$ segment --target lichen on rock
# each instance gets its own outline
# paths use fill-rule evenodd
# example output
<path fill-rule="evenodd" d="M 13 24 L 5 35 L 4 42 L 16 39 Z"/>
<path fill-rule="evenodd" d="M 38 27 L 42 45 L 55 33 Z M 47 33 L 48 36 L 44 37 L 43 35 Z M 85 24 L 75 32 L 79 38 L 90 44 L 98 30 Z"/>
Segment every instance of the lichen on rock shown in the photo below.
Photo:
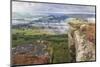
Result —
<path fill-rule="evenodd" d="M 78 61 L 91 61 L 95 60 L 95 44 L 96 46 L 95 41 L 95 23 L 86 22 L 86 21 L 78 19 L 75 19 L 69 22 L 69 30 L 68 34 L 69 38 L 67 39 L 69 39 L 69 43 L 70 53 L 71 55 L 75 54 L 74 58 L 75 56 L 75 59 L 73 59 L 77 62 Z M 74 47 L 73 49 L 71 48 Z"/>

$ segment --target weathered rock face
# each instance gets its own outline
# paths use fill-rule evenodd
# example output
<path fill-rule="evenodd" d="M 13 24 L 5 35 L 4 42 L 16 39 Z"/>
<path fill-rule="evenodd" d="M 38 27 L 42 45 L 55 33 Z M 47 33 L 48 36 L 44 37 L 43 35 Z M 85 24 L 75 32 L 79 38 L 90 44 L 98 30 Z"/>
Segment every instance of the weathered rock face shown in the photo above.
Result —
<path fill-rule="evenodd" d="M 75 21 L 71 21 L 69 24 L 70 26 L 68 34 L 69 43 L 70 53 L 72 57 L 72 62 L 77 61 L 75 62 L 80 61 L 91 61 L 95 60 L 95 44 L 96 46 L 95 41 L 95 23 L 90 23 L 79 20 L 73 20 Z"/>
<path fill-rule="evenodd" d="M 47 47 L 46 43 L 39 43 L 35 44 L 28 44 L 20 45 L 14 48 L 12 48 L 12 65 L 21 65 L 34 64 L 45 64 L 50 62 L 50 56 L 48 52 L 47 50 L 46 52 L 46 50 L 48 46 Z"/>
<path fill-rule="evenodd" d="M 34 64 L 45 64 L 49 62 L 49 60 L 48 56 L 35 56 L 27 54 L 16 54 L 13 58 L 13 64 L 17 65 L 21 65 Z"/>

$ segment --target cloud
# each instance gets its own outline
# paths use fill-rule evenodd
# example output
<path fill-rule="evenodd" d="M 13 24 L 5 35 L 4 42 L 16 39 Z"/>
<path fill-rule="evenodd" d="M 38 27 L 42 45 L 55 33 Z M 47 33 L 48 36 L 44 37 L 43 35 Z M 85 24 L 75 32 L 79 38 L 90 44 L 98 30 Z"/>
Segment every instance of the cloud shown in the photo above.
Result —
<path fill-rule="evenodd" d="M 34 14 L 43 13 L 59 13 L 72 14 L 78 13 L 85 14 L 95 14 L 95 7 L 93 6 L 84 6 L 80 5 L 82 6 L 78 5 L 69 5 L 59 4 L 55 4 L 41 3 L 36 3 L 22 2 L 14 2 L 16 1 L 12 2 L 12 12 L 26 13 Z"/>

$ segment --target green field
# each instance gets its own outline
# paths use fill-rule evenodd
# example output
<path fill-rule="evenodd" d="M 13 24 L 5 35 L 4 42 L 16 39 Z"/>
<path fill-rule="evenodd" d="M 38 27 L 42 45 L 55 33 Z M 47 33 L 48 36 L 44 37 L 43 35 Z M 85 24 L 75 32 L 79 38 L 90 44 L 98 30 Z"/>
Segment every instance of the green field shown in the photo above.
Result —
<path fill-rule="evenodd" d="M 58 35 L 46 32 L 40 31 L 40 28 L 39 30 L 33 29 L 23 29 L 25 30 L 21 29 L 12 29 L 12 46 L 15 47 L 18 45 L 26 44 L 30 44 L 30 43 L 34 45 L 34 43 L 38 40 L 48 41 L 49 43 L 50 44 L 46 44 L 50 47 L 47 49 L 53 49 L 51 50 L 52 54 L 51 63 L 57 63 L 70 62 L 70 58 L 68 46 L 68 38 L 67 34 L 60 35 L 56 34 Z"/>

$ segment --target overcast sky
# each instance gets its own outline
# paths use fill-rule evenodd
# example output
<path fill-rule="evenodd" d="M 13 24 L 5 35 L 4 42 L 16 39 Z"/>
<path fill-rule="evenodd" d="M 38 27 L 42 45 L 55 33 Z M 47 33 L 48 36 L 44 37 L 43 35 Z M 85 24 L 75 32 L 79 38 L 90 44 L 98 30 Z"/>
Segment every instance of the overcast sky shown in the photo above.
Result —
<path fill-rule="evenodd" d="M 23 13 L 35 14 L 39 14 L 40 12 L 40 14 L 45 13 L 57 13 L 70 14 L 95 14 L 95 7 L 93 6 L 85 6 L 73 5 L 69 5 L 55 4 L 41 3 L 37 3 L 23 2 L 19 2 L 13 1 L 12 4 L 12 12 Z"/>

